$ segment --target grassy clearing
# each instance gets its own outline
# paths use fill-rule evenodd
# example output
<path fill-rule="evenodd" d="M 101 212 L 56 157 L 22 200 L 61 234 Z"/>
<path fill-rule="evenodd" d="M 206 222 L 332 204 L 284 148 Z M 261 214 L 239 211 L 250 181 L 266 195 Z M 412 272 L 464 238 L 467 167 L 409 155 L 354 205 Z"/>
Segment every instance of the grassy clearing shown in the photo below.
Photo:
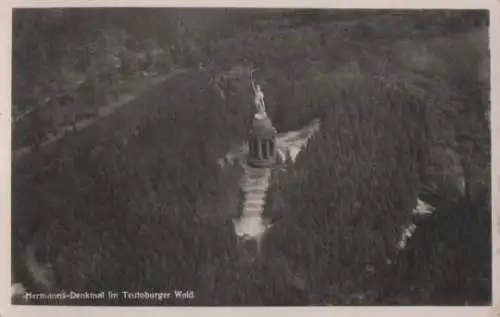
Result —
<path fill-rule="evenodd" d="M 482 295 L 474 299 L 465 286 L 459 295 L 446 297 L 451 275 L 434 274 L 448 264 L 459 278 L 476 272 L 481 280 L 490 278 L 489 266 L 474 267 L 454 256 L 451 264 L 417 256 L 418 265 L 430 267 L 418 276 L 407 276 L 412 269 L 395 250 L 395 244 L 423 186 L 450 188 L 462 176 L 467 182 L 467 204 L 454 205 L 446 202 L 452 199 L 439 191 L 437 203 L 444 211 L 429 225 L 435 233 L 449 227 L 477 228 L 481 233 L 472 237 L 477 245 L 488 246 L 489 226 L 487 217 L 470 224 L 465 216 L 484 191 L 489 192 L 489 129 L 484 113 L 489 106 L 488 87 L 480 67 L 488 57 L 485 30 L 472 29 L 459 35 L 417 26 L 414 20 L 387 16 L 303 25 L 289 29 L 261 23 L 258 30 L 241 31 L 211 44 L 212 57 L 217 67 L 250 63 L 259 68 L 258 81 L 262 84 L 270 114 L 280 132 L 298 128 L 319 116 L 323 128 L 289 171 L 276 175 L 266 212 L 279 221 L 264 244 L 264 256 L 258 260 L 244 257 L 235 240 L 230 221 L 238 205 L 236 182 L 241 172 L 236 168 L 222 174 L 214 162 L 245 137 L 246 124 L 252 109 L 248 84 L 237 82 L 226 100 L 222 101 L 204 73 L 193 71 L 154 90 L 88 132 L 77 133 L 71 142 L 62 143 L 16 165 L 13 178 L 14 264 L 16 278 L 25 276 L 22 254 L 28 244 L 37 243 L 40 261 L 50 263 L 56 289 L 87 290 L 107 289 L 154 290 L 189 288 L 197 290 L 195 304 L 211 305 L 360 304 L 401 303 L 430 304 L 439 293 L 439 303 L 460 304 L 488 300 Z M 430 252 L 448 238 L 441 253 L 453 254 L 463 236 L 439 235 L 429 244 L 415 242 L 410 252 Z M 389 258 L 406 277 L 395 282 L 384 275 Z M 487 257 L 487 247 L 471 249 L 468 258 Z M 452 167 L 444 161 L 447 150 L 459 157 Z M 419 279 L 420 296 L 408 290 Z M 385 291 L 390 288 L 402 290 L 397 298 Z M 484 294 L 487 284 L 476 283 Z M 445 216 L 455 210 L 452 222 Z"/>

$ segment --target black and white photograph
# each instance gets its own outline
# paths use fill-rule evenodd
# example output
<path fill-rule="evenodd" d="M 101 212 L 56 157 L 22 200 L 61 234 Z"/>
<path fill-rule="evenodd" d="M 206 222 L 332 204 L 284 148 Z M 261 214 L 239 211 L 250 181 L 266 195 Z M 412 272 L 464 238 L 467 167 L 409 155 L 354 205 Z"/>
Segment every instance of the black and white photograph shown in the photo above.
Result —
<path fill-rule="evenodd" d="M 491 88 L 490 15 L 489 9 L 371 9 L 191 7 L 128 7 L 12 8 L 11 105 L 11 306 L 138 306 L 145 307 L 230 306 L 235 307 L 264 306 L 492 306 L 492 211 L 490 95 Z"/>

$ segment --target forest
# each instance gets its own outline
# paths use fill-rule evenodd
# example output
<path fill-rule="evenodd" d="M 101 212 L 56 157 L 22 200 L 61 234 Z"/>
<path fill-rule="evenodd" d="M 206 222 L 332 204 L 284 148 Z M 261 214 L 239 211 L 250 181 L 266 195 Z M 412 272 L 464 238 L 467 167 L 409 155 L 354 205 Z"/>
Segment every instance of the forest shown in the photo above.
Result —
<path fill-rule="evenodd" d="M 34 291 L 67 290 L 75 291 L 195 289 L 195 300 L 164 303 L 170 305 L 483 305 L 491 303 L 491 272 L 490 63 L 488 36 L 489 11 L 383 10 L 145 9 L 15 9 L 13 17 L 13 54 L 12 81 L 13 151 L 26 147 L 33 151 L 12 161 L 12 278 Z M 242 254 L 231 227 L 231 215 L 235 213 L 238 170 L 221 171 L 215 162 L 231 147 L 243 141 L 253 108 L 248 76 L 231 70 L 238 68 L 256 69 L 255 78 L 265 93 L 269 115 L 279 132 L 296 129 L 319 117 L 323 127 L 294 165 L 276 178 L 265 210 L 277 221 L 257 258 Z M 145 92 L 109 116 L 82 130 L 72 132 L 48 146 L 41 146 L 46 139 L 83 118 L 97 116 L 102 107 L 130 91 L 145 78 L 169 74 L 176 69 L 186 70 Z M 394 247 L 404 225 L 409 222 L 418 196 L 436 207 L 436 211 L 418 222 L 418 230 L 402 252 Z M 43 278 L 35 278 L 29 264 L 29 249 L 43 266 Z M 159 303 L 100 301 L 90 305 L 155 305 Z M 217 91 L 224 88 L 224 99 Z"/>

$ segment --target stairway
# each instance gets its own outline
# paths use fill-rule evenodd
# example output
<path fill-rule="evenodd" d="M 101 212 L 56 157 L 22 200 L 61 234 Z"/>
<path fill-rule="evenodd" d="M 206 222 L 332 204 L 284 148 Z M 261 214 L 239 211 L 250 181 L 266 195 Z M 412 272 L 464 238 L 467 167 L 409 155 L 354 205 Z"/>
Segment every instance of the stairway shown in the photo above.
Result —
<path fill-rule="evenodd" d="M 239 185 L 244 194 L 242 211 L 240 218 L 233 220 L 234 227 L 236 235 L 246 240 L 253 239 L 259 244 L 263 235 L 270 225 L 267 219 L 262 218 L 267 190 L 269 186 L 271 175 L 271 168 L 253 168 L 245 164 L 241 164 L 244 169 L 244 174 L 239 183 Z"/>

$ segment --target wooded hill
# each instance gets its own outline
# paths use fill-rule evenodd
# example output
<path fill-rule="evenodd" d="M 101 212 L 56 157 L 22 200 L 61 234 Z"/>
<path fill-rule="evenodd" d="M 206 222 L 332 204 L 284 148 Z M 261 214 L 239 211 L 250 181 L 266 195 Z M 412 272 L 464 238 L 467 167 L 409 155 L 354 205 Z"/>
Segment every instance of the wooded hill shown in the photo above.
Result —
<path fill-rule="evenodd" d="M 265 92 L 270 115 L 279 131 L 293 130 L 319 116 L 324 127 L 293 166 L 277 180 L 267 212 L 280 219 L 265 242 L 262 260 L 247 262 L 238 251 L 229 215 L 233 213 L 234 190 L 238 175 L 221 172 L 214 162 L 232 146 L 244 140 L 248 115 L 253 111 L 248 82 L 237 80 L 223 101 L 211 81 L 213 73 L 194 69 L 157 87 L 105 120 L 13 164 L 13 275 L 33 288 L 24 260 L 26 245 L 35 244 L 40 262 L 49 263 L 53 288 L 88 291 L 102 289 L 160 290 L 176 288 L 195 288 L 197 298 L 187 304 L 216 305 L 393 304 L 485 304 L 490 301 L 491 271 L 490 204 L 490 175 L 489 84 L 488 17 L 485 11 L 425 12 L 401 14 L 385 11 L 366 12 L 346 11 L 324 15 L 320 12 L 238 11 L 152 11 L 129 10 L 31 11 L 15 13 L 14 107 L 26 108 L 25 97 L 37 104 L 33 88 L 51 81 L 58 88 L 71 81 L 61 76 L 81 63 L 80 73 L 106 69 L 99 66 L 119 46 L 123 55 L 145 51 L 146 44 L 128 44 L 146 36 L 172 60 L 165 65 L 197 66 L 201 62 L 216 73 L 237 65 L 259 68 L 255 76 Z M 427 220 L 406 253 L 396 253 L 394 246 L 419 196 L 426 196 L 439 210 Z M 123 79 L 126 68 L 132 77 L 140 70 L 162 66 L 151 61 L 135 68 L 120 67 L 109 73 Z M 119 36 L 107 36 L 119 30 L 126 40 L 114 46 Z M 87 54 L 89 46 L 102 53 Z M 100 38 L 107 44 L 88 44 Z M 107 81 L 92 79 L 95 87 Z M 97 96 L 87 90 L 82 97 Z M 78 61 L 83 56 L 90 56 L 85 63 Z M 101 90 L 107 94 L 111 81 Z"/>

